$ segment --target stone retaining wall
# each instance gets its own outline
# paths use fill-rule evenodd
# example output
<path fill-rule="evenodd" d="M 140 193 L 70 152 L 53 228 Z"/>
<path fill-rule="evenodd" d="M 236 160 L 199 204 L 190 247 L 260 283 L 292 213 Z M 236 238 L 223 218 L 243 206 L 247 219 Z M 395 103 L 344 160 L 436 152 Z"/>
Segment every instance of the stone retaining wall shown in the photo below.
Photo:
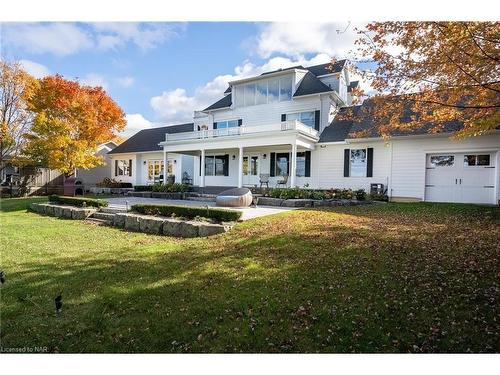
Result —
<path fill-rule="evenodd" d="M 130 213 L 115 213 L 111 225 L 127 230 L 148 233 L 187 238 L 194 237 L 203 237 L 223 233 L 230 229 L 231 225 L 215 224 L 199 221 L 184 221 L 171 218 L 153 216 Z M 70 206 L 56 205 L 48 203 L 31 203 L 30 210 L 40 214 L 77 220 L 84 220 L 92 216 L 97 210 L 94 208 L 82 208 Z"/>
<path fill-rule="evenodd" d="M 59 217 L 76 220 L 83 220 L 87 218 L 97 211 L 97 209 L 88 207 L 84 208 L 76 207 L 72 206 L 56 205 L 48 203 L 30 203 L 30 210 L 40 214 Z"/>
<path fill-rule="evenodd" d="M 258 197 L 258 205 L 276 206 L 285 207 L 310 207 L 333 206 L 360 205 L 369 204 L 373 202 L 367 200 L 363 201 L 342 199 L 340 200 L 324 200 L 302 199 L 286 199 L 266 197 Z"/>

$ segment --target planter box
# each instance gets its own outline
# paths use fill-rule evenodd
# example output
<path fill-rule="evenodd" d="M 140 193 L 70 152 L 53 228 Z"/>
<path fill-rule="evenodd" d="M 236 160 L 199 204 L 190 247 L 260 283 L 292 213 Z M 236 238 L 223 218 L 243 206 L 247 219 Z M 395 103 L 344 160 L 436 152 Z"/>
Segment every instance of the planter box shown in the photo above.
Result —
<path fill-rule="evenodd" d="M 177 192 L 152 192 L 151 195 L 152 198 L 171 199 L 180 200 L 184 199 L 183 198 L 183 193 Z"/>
<path fill-rule="evenodd" d="M 152 196 L 152 192 L 150 191 L 138 192 L 134 191 L 130 191 L 125 195 L 134 197 L 151 198 Z"/>
<path fill-rule="evenodd" d="M 287 199 L 282 202 L 281 206 L 284 207 L 312 207 L 313 205 L 313 200 L 309 199 Z"/>
<path fill-rule="evenodd" d="M 279 198 L 263 197 L 259 197 L 258 200 L 258 205 L 277 206 L 281 206 L 284 200 Z"/>

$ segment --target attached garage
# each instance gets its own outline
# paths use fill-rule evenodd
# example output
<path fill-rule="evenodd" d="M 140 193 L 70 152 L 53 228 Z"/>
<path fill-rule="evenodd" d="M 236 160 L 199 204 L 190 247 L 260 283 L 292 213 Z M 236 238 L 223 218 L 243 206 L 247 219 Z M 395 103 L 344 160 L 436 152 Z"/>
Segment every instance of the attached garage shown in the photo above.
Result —
<path fill-rule="evenodd" d="M 470 203 L 495 204 L 496 186 L 496 173 L 495 168 L 496 152 L 466 152 L 454 153 L 446 152 L 426 154 L 425 200 L 432 202 L 447 202 Z"/>

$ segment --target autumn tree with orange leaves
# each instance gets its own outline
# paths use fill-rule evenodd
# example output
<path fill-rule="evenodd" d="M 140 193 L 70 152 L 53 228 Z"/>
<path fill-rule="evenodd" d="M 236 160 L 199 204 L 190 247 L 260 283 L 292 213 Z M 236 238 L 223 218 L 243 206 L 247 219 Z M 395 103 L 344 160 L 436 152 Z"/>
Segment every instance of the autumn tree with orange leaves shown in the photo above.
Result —
<path fill-rule="evenodd" d="M 25 156 L 52 169 L 57 169 L 66 174 L 72 174 L 76 168 L 88 169 L 103 164 L 103 158 L 94 154 L 98 145 L 114 138 L 125 126 L 125 116 L 122 110 L 107 94 L 101 87 L 93 87 L 82 85 L 75 81 L 67 80 L 61 76 L 57 75 L 40 79 L 37 89 L 28 102 L 28 107 L 34 114 L 34 119 L 30 132 L 25 135 L 27 142 L 23 152 Z"/>
<path fill-rule="evenodd" d="M 429 132 L 441 132 L 447 123 L 458 121 L 463 123 L 463 129 L 456 133 L 457 137 L 475 136 L 484 134 L 497 128 L 500 124 L 500 23 L 496 22 L 374 22 L 367 25 L 365 30 L 358 30 L 361 36 L 357 41 L 360 55 L 377 64 L 375 70 L 359 72 L 367 79 L 372 80 L 372 86 L 375 92 L 369 111 L 371 116 L 380 124 L 379 132 L 383 135 L 390 135 L 393 131 L 425 126 Z M 405 122 L 401 121 L 402 112 L 410 110 L 412 114 Z"/>

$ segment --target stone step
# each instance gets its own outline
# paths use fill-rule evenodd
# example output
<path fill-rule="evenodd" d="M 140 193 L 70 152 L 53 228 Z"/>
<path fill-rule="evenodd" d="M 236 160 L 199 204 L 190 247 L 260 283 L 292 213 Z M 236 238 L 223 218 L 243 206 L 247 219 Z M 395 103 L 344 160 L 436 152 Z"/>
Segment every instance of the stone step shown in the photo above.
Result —
<path fill-rule="evenodd" d="M 112 221 L 95 218 L 89 217 L 83 221 L 84 223 L 96 225 L 112 225 L 113 223 Z"/>
<path fill-rule="evenodd" d="M 91 218 L 96 219 L 98 219 L 112 222 L 114 218 L 115 214 L 114 213 L 96 212 L 91 215 Z"/>
<path fill-rule="evenodd" d="M 107 207 L 102 207 L 100 210 L 100 212 L 105 213 L 109 213 L 113 214 L 118 213 L 125 213 L 127 212 L 125 207 L 123 206 L 115 206 L 111 205 Z"/>

